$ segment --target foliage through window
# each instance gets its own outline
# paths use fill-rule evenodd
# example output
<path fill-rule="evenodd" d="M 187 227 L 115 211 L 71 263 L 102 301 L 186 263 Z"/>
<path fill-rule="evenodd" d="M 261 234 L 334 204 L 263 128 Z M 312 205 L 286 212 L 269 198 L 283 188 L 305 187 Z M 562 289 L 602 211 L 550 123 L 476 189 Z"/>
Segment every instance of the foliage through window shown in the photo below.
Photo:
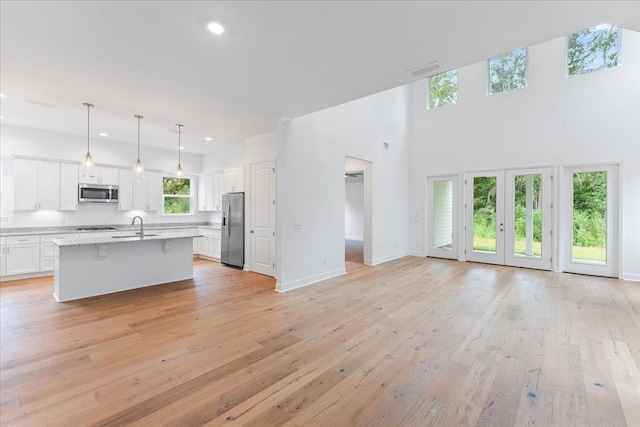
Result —
<path fill-rule="evenodd" d="M 488 59 L 489 69 L 489 94 L 494 94 L 509 91 L 515 89 L 523 88 L 527 86 L 526 73 L 527 49 L 523 48 Z"/>
<path fill-rule="evenodd" d="M 438 74 L 429 78 L 428 103 L 428 108 L 430 109 L 446 105 L 456 104 L 457 102 L 458 87 L 457 80 L 457 69 Z"/>
<path fill-rule="evenodd" d="M 190 214 L 191 212 L 192 192 L 191 179 L 187 178 L 169 177 L 163 177 L 163 213 L 169 215 Z"/>
<path fill-rule="evenodd" d="M 569 77 L 592 72 L 605 68 L 616 67 L 619 62 L 619 48 L 620 42 L 619 31 L 617 27 L 609 25 L 601 25 L 586 29 L 573 34 L 569 35 L 567 39 L 567 64 Z"/>

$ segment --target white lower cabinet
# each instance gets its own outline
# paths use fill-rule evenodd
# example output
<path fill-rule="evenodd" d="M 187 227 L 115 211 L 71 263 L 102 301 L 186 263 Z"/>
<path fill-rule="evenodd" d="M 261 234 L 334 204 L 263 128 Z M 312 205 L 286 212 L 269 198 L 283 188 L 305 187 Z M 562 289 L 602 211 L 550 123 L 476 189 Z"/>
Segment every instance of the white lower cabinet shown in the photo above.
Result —
<path fill-rule="evenodd" d="M 40 236 L 15 236 L 13 237 L 6 237 L 6 244 L 3 248 L 3 252 L 4 266 L 3 271 L 4 275 L 12 275 L 25 274 L 39 272 L 40 268 Z"/>
<path fill-rule="evenodd" d="M 197 249 L 197 254 L 210 258 L 213 258 L 219 260 L 221 256 L 221 230 L 201 229 L 198 231 L 205 236 L 194 240 L 194 254 Z"/>
<path fill-rule="evenodd" d="M 78 236 L 77 234 L 61 234 L 57 235 L 40 235 L 40 272 L 54 271 L 54 245 L 52 242 L 53 239 L 59 239 L 74 238 Z"/>
<path fill-rule="evenodd" d="M 0 276 L 5 276 L 6 274 L 6 255 L 5 257 L 7 245 L 6 244 L 6 238 L 4 237 L 0 237 Z"/>

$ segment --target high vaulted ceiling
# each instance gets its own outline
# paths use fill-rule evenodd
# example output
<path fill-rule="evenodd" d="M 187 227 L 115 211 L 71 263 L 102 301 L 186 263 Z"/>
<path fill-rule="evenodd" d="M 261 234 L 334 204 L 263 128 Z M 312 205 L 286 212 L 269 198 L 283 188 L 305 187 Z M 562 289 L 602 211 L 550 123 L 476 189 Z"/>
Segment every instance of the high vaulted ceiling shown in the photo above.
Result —
<path fill-rule="evenodd" d="M 136 143 L 136 114 L 144 115 L 142 145 L 175 149 L 176 134 L 168 132 L 177 123 L 185 124 L 185 151 L 202 153 L 214 150 L 217 143 L 229 143 L 275 129 L 277 116 L 296 117 L 417 80 L 407 70 L 438 60 L 442 71 L 466 65 L 510 50 L 543 42 L 602 22 L 640 31 L 640 1 L 472 1 L 410 2 L 392 1 L 316 2 L 248 1 L 215 2 L 201 1 L 82 1 L 1 2 L 0 75 L 3 123 L 86 136 L 86 111 L 81 103 L 90 102 L 96 105 L 92 113 L 92 133 L 107 132 L 112 140 Z M 227 30 L 217 37 L 205 29 L 210 21 L 220 22 Z"/>

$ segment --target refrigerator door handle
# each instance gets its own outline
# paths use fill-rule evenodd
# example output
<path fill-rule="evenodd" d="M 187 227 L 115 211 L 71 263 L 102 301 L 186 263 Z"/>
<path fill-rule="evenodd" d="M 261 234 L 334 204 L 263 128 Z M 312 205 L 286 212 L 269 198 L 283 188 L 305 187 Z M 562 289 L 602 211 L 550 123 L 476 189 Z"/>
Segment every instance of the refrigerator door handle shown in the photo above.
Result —
<path fill-rule="evenodd" d="M 229 222 L 231 219 L 231 205 L 229 202 L 229 204 L 227 207 L 227 216 Z M 227 233 L 229 239 L 230 237 L 231 231 L 231 227 L 227 227 Z"/>

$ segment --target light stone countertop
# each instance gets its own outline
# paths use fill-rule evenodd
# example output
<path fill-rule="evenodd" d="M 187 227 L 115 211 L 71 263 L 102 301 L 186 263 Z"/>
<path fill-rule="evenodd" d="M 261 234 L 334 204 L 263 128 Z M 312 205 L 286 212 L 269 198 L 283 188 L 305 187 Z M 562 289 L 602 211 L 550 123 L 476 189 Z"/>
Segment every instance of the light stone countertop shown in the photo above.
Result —
<path fill-rule="evenodd" d="M 61 234 L 74 234 L 89 235 L 93 233 L 135 231 L 139 231 L 139 223 L 133 226 L 128 224 L 125 225 L 121 224 L 99 225 L 97 227 L 112 227 L 115 229 L 97 230 L 78 230 L 78 228 L 87 227 L 93 227 L 90 225 L 62 226 L 40 227 L 20 227 L 10 228 L 8 227 L 0 229 L 0 237 Z M 161 224 L 144 224 L 144 231 L 176 229 L 188 229 L 193 228 L 219 230 L 221 229 L 221 223 L 177 223 L 175 224 L 167 223 Z"/>
<path fill-rule="evenodd" d="M 201 233 L 184 232 L 156 235 L 151 232 L 145 234 L 144 239 L 137 236 L 124 237 L 122 236 L 113 237 L 107 236 L 95 236 L 93 237 L 88 234 L 73 238 L 59 239 L 53 239 L 52 242 L 59 247 L 66 246 L 94 245 L 97 244 L 113 244 L 133 242 L 138 242 L 156 240 L 166 240 L 203 237 Z"/>

